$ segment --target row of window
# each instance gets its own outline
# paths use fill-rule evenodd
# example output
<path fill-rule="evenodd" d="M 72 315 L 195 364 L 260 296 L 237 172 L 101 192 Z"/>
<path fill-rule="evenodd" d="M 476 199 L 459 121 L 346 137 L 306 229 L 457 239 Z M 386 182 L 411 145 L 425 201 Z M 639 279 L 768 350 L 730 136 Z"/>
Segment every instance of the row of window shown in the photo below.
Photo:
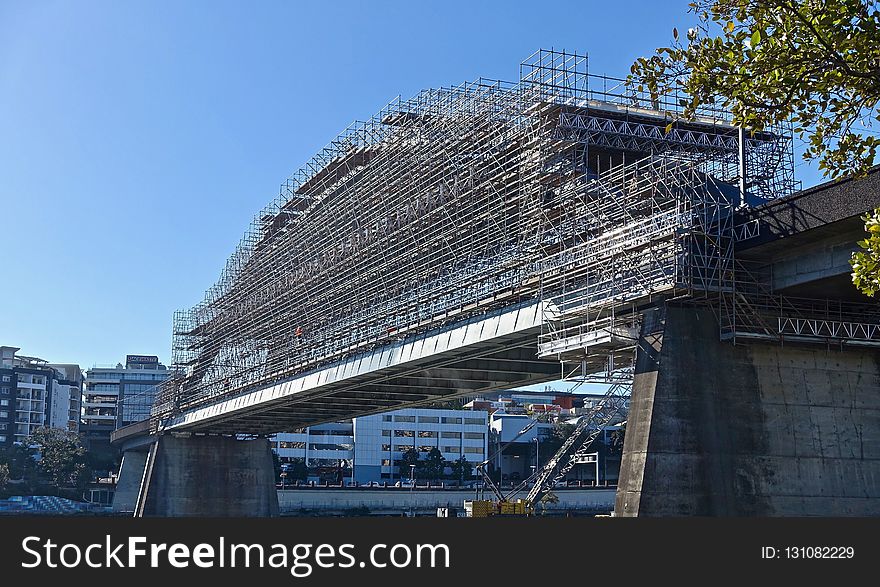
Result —
<path fill-rule="evenodd" d="M 462 424 L 462 420 L 465 425 L 485 425 L 485 419 L 481 418 L 442 417 L 430 416 L 410 416 L 394 415 L 392 420 L 392 415 L 384 415 L 381 421 L 386 422 L 418 423 L 439 424 L 437 423 L 450 424 Z"/>
<path fill-rule="evenodd" d="M 451 439 L 458 439 L 462 438 L 470 440 L 485 440 L 485 433 L 479 432 L 463 432 L 444 431 L 439 433 L 440 438 Z M 393 430 L 393 436 L 400 438 L 415 438 L 417 434 L 413 430 Z M 434 431 L 420 431 L 417 436 L 420 438 L 437 438 L 438 432 Z M 392 430 L 382 430 L 381 435 L 387 437 L 392 437 Z"/>
<path fill-rule="evenodd" d="M 390 452 L 394 450 L 402 452 L 406 452 L 414 447 L 410 445 L 395 445 L 385 444 L 381 446 L 383 452 Z M 460 454 L 460 446 L 451 446 L 447 445 L 438 447 L 441 452 L 446 453 L 451 453 Z M 415 447 L 415 448 L 421 452 L 430 452 L 431 447 Z M 424 448 L 428 450 L 420 450 Z"/>
<path fill-rule="evenodd" d="M 39 385 L 45 385 L 46 379 L 42 376 L 32 376 L 24 374 L 19 374 L 18 379 L 19 383 L 23 383 Z M 6 382 L 11 382 L 11 377 L 5 374 L 3 381 Z M 32 379 L 29 382 L 28 379 Z"/>
<path fill-rule="evenodd" d="M 476 447 L 466 447 L 463 452 L 467 454 L 483 455 L 483 449 Z M 393 459 L 393 465 L 399 467 L 406 464 L 402 459 Z M 381 464 L 384 466 L 392 466 L 392 459 L 382 459 Z M 429 452 L 433 447 L 418 447 L 419 452 Z M 457 450 L 452 451 L 448 451 L 458 454 Z"/>
<path fill-rule="evenodd" d="M 354 448 L 352 444 L 348 443 L 310 443 L 310 450 L 334 450 L 349 451 Z M 302 441 L 280 441 L 278 444 L 279 449 L 295 449 L 302 450 L 306 448 L 306 443 Z"/>
<path fill-rule="evenodd" d="M 22 397 L 26 397 L 32 395 L 37 396 L 41 396 L 46 392 L 43 390 L 37 390 L 30 388 L 22 388 L 18 390 L 18 395 Z M 11 394 L 12 388 L 7 386 L 5 387 L 0 387 L 0 396 L 7 396 Z"/>
<path fill-rule="evenodd" d="M 45 384 L 45 378 L 40 376 L 34 376 L 32 383 L 35 384 L 41 385 Z M 8 383 L 12 381 L 12 376 L 8 375 L 2 375 L 2 383 Z M 19 380 L 26 383 L 30 383 L 31 382 L 24 381 L 25 375 L 21 375 Z"/>
<path fill-rule="evenodd" d="M 144 373 L 137 373 L 127 372 L 123 373 L 115 372 L 89 372 L 87 375 L 87 379 L 98 380 L 140 380 L 161 381 L 169 378 L 167 373 L 156 374 Z"/>
<path fill-rule="evenodd" d="M 125 394 L 132 394 L 150 392 L 154 392 L 158 389 L 156 384 L 147 384 L 137 383 L 135 384 L 124 384 L 124 390 Z"/>
<path fill-rule="evenodd" d="M 119 388 L 119 385 L 114 383 L 90 383 L 87 387 L 87 391 L 111 391 L 118 392 Z"/>

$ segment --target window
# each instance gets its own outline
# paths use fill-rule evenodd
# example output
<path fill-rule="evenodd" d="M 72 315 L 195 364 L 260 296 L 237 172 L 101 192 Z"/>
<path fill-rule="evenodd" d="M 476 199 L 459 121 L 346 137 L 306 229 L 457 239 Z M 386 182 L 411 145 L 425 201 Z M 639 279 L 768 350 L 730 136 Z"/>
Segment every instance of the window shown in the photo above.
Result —
<path fill-rule="evenodd" d="M 326 450 L 345 451 L 352 450 L 353 446 L 350 444 L 344 443 L 340 444 L 332 443 L 312 443 L 310 447 L 313 450 Z"/>
<path fill-rule="evenodd" d="M 442 447 L 442 452 L 446 453 L 450 453 L 459 454 L 459 447 L 453 446 L 446 446 Z"/>
<path fill-rule="evenodd" d="M 2 377 L 2 381 L 5 382 L 10 382 L 11 380 L 11 376 L 7 375 L 3 375 Z"/>
<path fill-rule="evenodd" d="M 5 435 L 0 435 L 0 443 L 2 443 L 6 442 L 7 438 Z"/>
<path fill-rule="evenodd" d="M 0 423 L 0 431 L 6 431 L 8 428 L 8 424 L 6 423 Z"/>
<path fill-rule="evenodd" d="M 462 423 L 462 419 L 458 417 L 443 417 L 442 419 L 442 423 L 447 424 L 460 424 Z"/>
<path fill-rule="evenodd" d="M 8 407 L 9 405 L 9 400 L 7 399 L 0 399 L 0 407 Z"/>
<path fill-rule="evenodd" d="M 461 438 L 461 433 L 459 432 L 442 432 L 441 434 L 441 438 L 457 438 L 455 439 Z"/>
<path fill-rule="evenodd" d="M 417 450 L 420 452 L 427 453 L 436 448 L 432 445 L 420 445 Z"/>
<path fill-rule="evenodd" d="M 305 449 L 305 442 L 299 441 L 279 441 L 279 449 Z"/>
<path fill-rule="evenodd" d="M 392 420 L 392 416 L 390 415 L 383 415 L 382 417 L 382 421 L 385 422 L 391 422 Z"/>
<path fill-rule="evenodd" d="M 464 420 L 464 424 L 467 425 L 483 425 L 485 424 L 485 420 L 481 418 L 465 418 Z"/>
<path fill-rule="evenodd" d="M 391 466 L 391 460 L 389 459 L 383 459 L 382 462 L 382 466 Z"/>
<path fill-rule="evenodd" d="M 389 430 L 381 430 L 381 436 L 391 437 L 391 431 Z"/>
<path fill-rule="evenodd" d="M 391 450 L 391 445 L 389 444 L 383 444 L 381 450 L 385 452 L 390 452 Z"/>
<path fill-rule="evenodd" d="M 394 416 L 394 421 L 397 422 L 410 422 L 414 423 L 416 420 L 415 416 Z"/>
<path fill-rule="evenodd" d="M 464 438 L 466 439 L 473 440 L 483 440 L 486 434 L 482 433 L 465 432 L 464 434 Z"/>
<path fill-rule="evenodd" d="M 8 411 L 0 411 L 0 419 L 8 419 L 9 415 Z"/>
<path fill-rule="evenodd" d="M 0 387 L 0 395 L 9 395 L 10 393 L 10 387 Z"/>
<path fill-rule="evenodd" d="M 439 418 L 437 417 L 433 417 L 422 416 L 418 417 L 418 422 L 421 423 L 435 423 L 433 424 L 439 423 Z"/>
<path fill-rule="evenodd" d="M 417 434 L 419 438 L 436 438 L 437 436 L 437 432 L 435 431 L 421 431 Z"/>
<path fill-rule="evenodd" d="M 464 449 L 464 453 L 469 454 L 478 454 L 482 455 L 483 453 L 483 448 L 481 447 L 465 447 Z"/>
<path fill-rule="evenodd" d="M 414 437 L 414 431 L 410 430 L 395 430 L 394 432 L 394 436 L 397 437 L 405 437 L 410 438 Z"/>

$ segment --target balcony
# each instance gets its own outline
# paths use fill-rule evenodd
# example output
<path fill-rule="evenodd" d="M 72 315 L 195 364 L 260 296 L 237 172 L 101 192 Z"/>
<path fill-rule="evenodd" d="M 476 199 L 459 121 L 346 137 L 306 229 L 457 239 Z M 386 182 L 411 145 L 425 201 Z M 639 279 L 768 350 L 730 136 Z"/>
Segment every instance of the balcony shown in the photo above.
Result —
<path fill-rule="evenodd" d="M 114 402 L 91 402 L 87 400 L 82 404 L 85 409 L 96 408 L 116 408 L 118 403 Z"/>
<path fill-rule="evenodd" d="M 106 422 L 109 421 L 114 421 L 117 419 L 117 415 L 103 414 L 90 414 L 86 413 L 83 417 L 86 421 L 93 420 L 97 420 Z"/>

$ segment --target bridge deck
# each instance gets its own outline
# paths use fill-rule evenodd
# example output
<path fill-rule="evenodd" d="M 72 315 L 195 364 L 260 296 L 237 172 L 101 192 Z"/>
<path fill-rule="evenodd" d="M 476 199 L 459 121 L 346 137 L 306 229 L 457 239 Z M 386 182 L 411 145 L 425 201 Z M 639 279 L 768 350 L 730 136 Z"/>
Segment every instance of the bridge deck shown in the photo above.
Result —
<path fill-rule="evenodd" d="M 561 367 L 555 359 L 543 360 L 537 357 L 537 342 L 542 320 L 541 304 L 535 302 L 504 311 L 499 311 L 364 353 L 273 385 L 247 391 L 202 407 L 196 407 L 162 420 L 160 430 L 242 433 L 273 433 L 308 425 L 389 410 L 406 405 L 424 404 L 495 389 L 509 388 L 559 379 Z"/>

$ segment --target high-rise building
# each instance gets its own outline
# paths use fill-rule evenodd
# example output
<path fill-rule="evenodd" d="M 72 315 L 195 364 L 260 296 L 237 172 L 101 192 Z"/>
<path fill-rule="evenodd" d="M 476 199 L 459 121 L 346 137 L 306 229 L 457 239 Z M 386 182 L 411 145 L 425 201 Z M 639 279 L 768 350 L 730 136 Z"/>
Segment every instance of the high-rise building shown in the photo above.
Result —
<path fill-rule="evenodd" d="M 18 355 L 19 347 L 0 346 L 0 446 L 22 441 L 39 427 L 49 427 L 74 431 L 79 430 L 79 409 L 82 391 L 82 375 L 78 365 L 68 364 L 51 364 L 40 358 Z"/>
<path fill-rule="evenodd" d="M 102 444 L 109 444 L 110 434 L 117 428 L 147 419 L 149 416 L 157 385 L 169 377 L 170 371 L 159 360 L 157 356 L 147 355 L 127 355 L 125 364 L 119 363 L 114 367 L 96 366 L 86 371 L 85 386 L 83 393 L 83 422 L 81 430 L 90 449 Z"/>
<path fill-rule="evenodd" d="M 61 422 L 66 422 L 66 426 L 69 431 L 79 432 L 81 420 L 81 407 L 83 384 L 83 376 L 80 366 L 75 364 L 60 364 L 52 363 L 47 365 L 56 371 L 57 377 L 54 379 L 50 405 L 50 419 L 52 426 L 61 428 Z"/>

